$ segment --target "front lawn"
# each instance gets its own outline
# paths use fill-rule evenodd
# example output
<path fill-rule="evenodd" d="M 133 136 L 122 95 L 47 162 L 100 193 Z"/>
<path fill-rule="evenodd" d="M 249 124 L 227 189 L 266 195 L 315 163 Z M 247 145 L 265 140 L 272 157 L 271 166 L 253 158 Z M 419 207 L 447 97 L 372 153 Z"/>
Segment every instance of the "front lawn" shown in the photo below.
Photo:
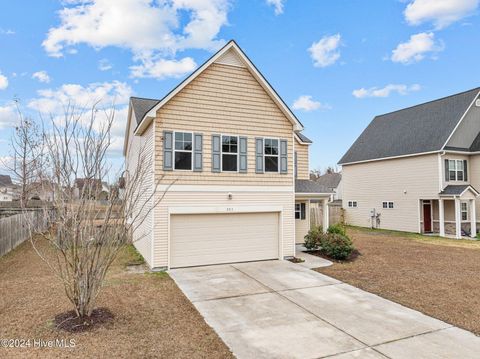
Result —
<path fill-rule="evenodd" d="M 96 328 L 91 331 L 73 334 L 55 329 L 52 321 L 56 315 L 71 309 L 62 288 L 47 267 L 34 252 L 30 243 L 26 242 L 10 253 L 0 259 L 0 339 L 40 339 L 44 340 L 61 339 L 75 339 L 75 347 L 67 349 L 0 348 L 0 357 L 82 357 L 151 358 L 155 357 L 170 358 L 228 358 L 233 356 L 224 343 L 206 323 L 193 306 L 166 273 L 145 274 L 126 271 L 125 264 L 138 262 L 139 258 L 134 251 L 126 250 L 117 261 L 107 279 L 106 285 L 98 301 L 98 307 L 106 307 L 113 313 L 114 319 L 112 323 Z"/>
<path fill-rule="evenodd" d="M 355 247 L 362 253 L 355 261 L 346 263 L 334 263 L 331 267 L 319 268 L 318 271 L 370 292 L 417 310 L 449 323 L 471 331 L 480 336 L 480 242 L 476 241 L 436 238 L 399 232 L 356 228 L 349 228 L 347 232 L 353 238 Z"/>

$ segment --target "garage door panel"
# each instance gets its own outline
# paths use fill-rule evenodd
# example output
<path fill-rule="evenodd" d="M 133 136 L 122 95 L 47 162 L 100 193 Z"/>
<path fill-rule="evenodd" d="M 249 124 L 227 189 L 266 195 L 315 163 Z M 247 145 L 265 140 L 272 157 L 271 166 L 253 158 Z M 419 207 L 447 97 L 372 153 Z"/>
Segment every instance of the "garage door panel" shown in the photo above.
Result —
<path fill-rule="evenodd" d="M 238 262 L 256 260 L 275 259 L 279 258 L 279 213 L 236 213 L 234 214 L 205 214 L 171 215 L 171 262 L 170 267 L 177 267 Z"/>

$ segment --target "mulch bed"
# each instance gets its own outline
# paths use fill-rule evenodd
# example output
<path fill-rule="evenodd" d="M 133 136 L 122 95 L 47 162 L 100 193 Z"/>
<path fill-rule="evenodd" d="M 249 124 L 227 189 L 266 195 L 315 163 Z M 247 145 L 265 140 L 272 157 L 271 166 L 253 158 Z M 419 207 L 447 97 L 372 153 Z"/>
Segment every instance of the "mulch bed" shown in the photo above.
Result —
<path fill-rule="evenodd" d="M 81 332 L 92 330 L 100 326 L 107 326 L 112 323 L 114 319 L 113 313 L 107 308 L 98 308 L 94 309 L 89 317 L 79 317 L 74 310 L 69 311 L 56 315 L 54 321 L 56 328 L 72 333 Z"/>
<path fill-rule="evenodd" d="M 354 244 L 362 254 L 353 261 L 335 264 L 331 266 L 316 269 L 320 272 L 365 290 L 371 292 L 449 323 L 471 331 L 480 336 L 480 243 L 473 241 L 461 241 L 413 236 L 408 234 L 394 233 L 379 230 L 373 231 L 351 228 L 347 233 L 353 238 Z"/>
<path fill-rule="evenodd" d="M 96 305 L 97 309 L 88 330 L 79 331 L 73 328 L 75 321 L 70 322 L 67 328 L 58 329 L 57 325 L 72 315 L 72 309 L 58 280 L 33 250 L 29 241 L 25 242 L 7 255 L 0 258 L 0 338 L 54 340 L 63 339 L 75 341 L 75 347 L 61 348 L 0 348 L 0 358 L 154 358 L 234 358 L 228 348 L 166 273 L 134 273 L 126 271 L 126 265 L 137 260 L 126 250 L 112 267 Z"/>
<path fill-rule="evenodd" d="M 352 252 L 346 259 L 342 260 L 334 259 L 332 258 L 327 256 L 320 251 L 318 250 L 308 251 L 308 254 L 311 254 L 316 256 L 321 257 L 330 261 L 338 263 L 346 263 L 355 261 L 358 257 L 362 255 L 358 249 L 356 249 L 352 251 Z"/>

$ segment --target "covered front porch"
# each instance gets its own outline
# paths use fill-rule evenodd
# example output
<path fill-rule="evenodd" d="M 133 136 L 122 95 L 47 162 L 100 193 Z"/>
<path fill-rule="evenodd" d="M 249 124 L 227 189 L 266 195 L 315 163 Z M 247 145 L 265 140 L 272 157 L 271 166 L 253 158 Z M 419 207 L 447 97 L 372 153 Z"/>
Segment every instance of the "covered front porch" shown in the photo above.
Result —
<path fill-rule="evenodd" d="M 329 225 L 329 208 L 328 204 L 331 200 L 333 192 L 327 188 L 311 180 L 296 180 L 295 185 L 295 208 L 294 212 L 295 218 L 295 243 L 297 244 L 304 243 L 304 238 L 312 226 L 311 209 L 321 207 L 322 219 L 321 224 L 325 232 Z"/>
<path fill-rule="evenodd" d="M 420 199 L 419 208 L 420 215 L 419 232 L 426 234 L 435 234 L 444 237 L 451 237 L 459 239 L 463 237 L 476 237 L 477 231 L 476 209 L 475 200 L 479 194 L 471 185 L 449 185 L 443 191 L 439 193 L 439 197 L 435 199 Z"/>

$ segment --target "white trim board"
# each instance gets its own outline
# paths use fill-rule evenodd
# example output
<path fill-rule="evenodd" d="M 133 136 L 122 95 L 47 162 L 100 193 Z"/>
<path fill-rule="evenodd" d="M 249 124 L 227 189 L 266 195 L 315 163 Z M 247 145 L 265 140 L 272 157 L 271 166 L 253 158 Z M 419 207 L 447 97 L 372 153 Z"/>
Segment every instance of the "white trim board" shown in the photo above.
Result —
<path fill-rule="evenodd" d="M 180 185 L 174 184 L 172 185 L 159 185 L 156 191 L 163 192 L 165 191 L 170 192 L 253 192 L 276 193 L 290 193 L 294 194 L 294 186 L 270 186 L 272 185 L 258 186 L 222 185 Z"/>

